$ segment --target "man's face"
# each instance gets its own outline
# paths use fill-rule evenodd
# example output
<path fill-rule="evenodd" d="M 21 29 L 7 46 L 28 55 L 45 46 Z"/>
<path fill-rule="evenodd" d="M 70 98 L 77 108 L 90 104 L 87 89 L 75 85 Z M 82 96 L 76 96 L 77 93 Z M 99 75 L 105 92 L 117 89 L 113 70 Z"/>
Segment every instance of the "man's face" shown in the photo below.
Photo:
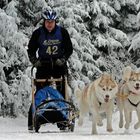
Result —
<path fill-rule="evenodd" d="M 55 20 L 45 20 L 45 27 L 50 33 L 55 27 Z"/>

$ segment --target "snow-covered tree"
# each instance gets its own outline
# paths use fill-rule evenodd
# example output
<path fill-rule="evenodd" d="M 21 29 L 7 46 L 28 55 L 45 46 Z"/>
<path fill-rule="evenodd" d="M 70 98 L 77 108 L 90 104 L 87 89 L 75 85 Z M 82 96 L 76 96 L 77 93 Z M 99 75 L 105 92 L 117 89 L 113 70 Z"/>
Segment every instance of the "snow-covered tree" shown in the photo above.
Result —
<path fill-rule="evenodd" d="M 19 74 L 24 72 L 24 71 L 27 67 L 29 62 L 26 49 L 25 48 L 25 47 L 27 44 L 28 39 L 23 33 L 18 31 L 18 26 L 17 26 L 15 18 L 12 17 L 7 15 L 4 11 L 5 10 L 0 9 L 0 23 L 1 21 L 0 28 L 0 33 L 1 31 L 0 38 L 0 66 L 1 72 L 0 70 L 1 83 L 0 90 L 2 94 L 3 99 L 2 106 L 5 111 L 3 112 L 10 115 L 18 115 L 13 112 L 13 107 L 14 109 L 17 104 L 18 100 L 15 100 L 15 96 L 19 95 L 20 93 L 18 92 L 19 86 L 18 82 L 16 81 L 20 81 L 23 75 L 24 74 L 20 75 Z M 10 92 L 13 91 L 15 92 Z"/>
<path fill-rule="evenodd" d="M 117 77 L 117 79 L 118 79 L 122 78 L 120 76 L 122 68 L 127 65 L 132 65 L 130 54 L 128 50 L 130 45 L 131 45 L 131 40 L 128 35 L 127 33 L 132 30 L 135 29 L 136 31 L 137 27 L 135 21 L 136 23 L 136 15 L 132 15 L 132 9 L 136 14 L 136 8 L 135 10 L 136 2 L 137 1 L 131 1 L 108 0 L 91 0 L 90 3 L 90 13 L 91 19 L 89 22 L 89 30 L 91 30 L 92 40 L 92 42 L 95 46 L 100 52 L 101 54 L 97 62 L 99 62 L 100 67 L 99 65 L 100 70 L 105 71 L 113 72 Z"/>
<path fill-rule="evenodd" d="M 139 45 L 140 39 L 140 35 L 139 37 L 140 33 L 140 1 L 138 0 L 134 0 L 136 1 L 131 1 L 132 3 L 133 4 L 129 3 L 129 7 L 131 7 L 128 9 L 131 9 L 131 13 L 133 14 L 129 14 L 129 24 L 127 25 L 130 25 L 130 29 L 132 29 L 130 33 L 129 31 L 130 36 L 129 34 L 131 40 L 131 44 L 129 50 L 129 51 L 131 54 L 132 62 L 138 67 L 140 67 L 140 43 Z"/>

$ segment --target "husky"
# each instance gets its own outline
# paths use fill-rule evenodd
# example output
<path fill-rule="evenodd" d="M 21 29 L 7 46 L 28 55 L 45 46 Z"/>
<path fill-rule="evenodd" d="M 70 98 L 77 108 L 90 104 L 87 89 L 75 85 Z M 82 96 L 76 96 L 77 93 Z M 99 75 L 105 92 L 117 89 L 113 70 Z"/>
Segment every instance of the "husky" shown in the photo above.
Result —
<path fill-rule="evenodd" d="M 83 119 L 86 114 L 90 112 L 91 114 L 92 112 L 92 119 L 91 117 L 92 123 L 92 134 L 97 134 L 97 132 L 96 125 L 101 126 L 103 125 L 102 120 L 100 113 L 103 112 L 105 112 L 107 117 L 107 130 L 108 132 L 112 132 L 113 131 L 112 126 L 112 116 L 114 104 L 114 99 L 116 96 L 117 91 L 118 93 L 118 86 L 116 82 L 112 77 L 110 74 L 104 73 L 97 79 L 84 88 L 83 90 L 77 89 L 75 95 L 76 93 L 76 98 L 78 99 L 79 111 L 79 121 L 78 123 L 80 127 L 83 123 Z"/>
<path fill-rule="evenodd" d="M 125 129 L 128 130 L 130 125 L 130 123 L 132 120 L 132 112 L 134 109 L 137 113 L 138 118 L 138 122 L 134 125 L 134 128 L 137 129 L 140 127 L 140 71 L 136 71 L 132 70 L 130 66 L 129 66 L 125 68 L 123 72 L 123 80 L 124 82 L 120 87 L 119 91 L 117 95 L 117 103 L 120 114 L 120 116 L 119 127 L 122 128 L 123 126 L 123 113 L 125 117 Z"/>

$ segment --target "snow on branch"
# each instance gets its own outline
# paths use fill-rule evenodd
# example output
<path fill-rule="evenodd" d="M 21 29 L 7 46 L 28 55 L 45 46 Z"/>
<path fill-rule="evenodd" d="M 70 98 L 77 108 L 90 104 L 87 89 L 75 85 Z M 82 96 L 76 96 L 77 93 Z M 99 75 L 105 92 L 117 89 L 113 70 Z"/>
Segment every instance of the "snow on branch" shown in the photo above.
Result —
<path fill-rule="evenodd" d="M 99 2 L 100 9 L 101 9 L 103 14 L 109 14 L 111 16 L 115 16 L 113 15 L 118 16 L 119 16 L 117 12 L 116 12 L 114 8 L 113 8 L 108 4 L 106 2 L 100 1 Z"/>

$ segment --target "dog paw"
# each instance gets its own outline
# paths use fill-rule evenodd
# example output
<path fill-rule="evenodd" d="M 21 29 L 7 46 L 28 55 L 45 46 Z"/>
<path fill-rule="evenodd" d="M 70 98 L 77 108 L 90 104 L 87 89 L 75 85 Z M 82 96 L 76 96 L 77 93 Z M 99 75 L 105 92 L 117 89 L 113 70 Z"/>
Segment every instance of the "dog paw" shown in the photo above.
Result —
<path fill-rule="evenodd" d="M 119 123 L 119 128 L 123 128 L 123 124 L 121 123 Z"/>
<path fill-rule="evenodd" d="M 134 125 L 134 129 L 138 129 L 140 127 L 140 123 L 139 122 Z"/>
<path fill-rule="evenodd" d="M 119 128 L 123 128 L 123 121 L 120 121 L 119 124 Z"/>
<path fill-rule="evenodd" d="M 103 122 L 101 121 L 96 124 L 99 126 L 103 126 Z"/>
<path fill-rule="evenodd" d="M 107 128 L 108 133 L 109 132 L 112 132 L 114 130 L 111 128 Z"/>
<path fill-rule="evenodd" d="M 129 124 L 127 122 L 125 125 L 126 130 L 127 129 L 129 129 Z"/>

